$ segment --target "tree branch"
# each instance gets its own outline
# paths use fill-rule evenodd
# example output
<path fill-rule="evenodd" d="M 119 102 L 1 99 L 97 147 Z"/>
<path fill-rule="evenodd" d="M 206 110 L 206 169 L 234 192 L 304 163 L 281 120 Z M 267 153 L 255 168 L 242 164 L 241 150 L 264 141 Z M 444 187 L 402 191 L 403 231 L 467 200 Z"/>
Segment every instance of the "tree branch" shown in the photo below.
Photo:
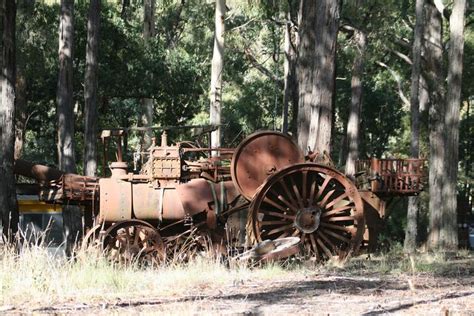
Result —
<path fill-rule="evenodd" d="M 252 53 L 250 49 L 251 48 L 244 48 L 244 53 L 247 58 L 252 65 L 259 71 L 266 76 L 278 84 L 278 85 L 282 90 L 284 87 L 283 80 L 274 74 L 269 70 L 257 61 L 257 60 Z"/>
<path fill-rule="evenodd" d="M 401 52 L 396 50 L 390 49 L 390 52 L 397 56 L 410 65 L 414 64 L 413 63 L 410 57 L 407 55 Z"/>
<path fill-rule="evenodd" d="M 403 103 L 404 107 L 409 108 L 410 106 L 410 102 L 406 96 L 405 95 L 402 88 L 402 80 L 400 75 L 396 71 L 386 64 L 380 61 L 376 61 L 376 64 L 388 70 L 394 79 L 396 81 L 398 90 L 398 94 Z"/>

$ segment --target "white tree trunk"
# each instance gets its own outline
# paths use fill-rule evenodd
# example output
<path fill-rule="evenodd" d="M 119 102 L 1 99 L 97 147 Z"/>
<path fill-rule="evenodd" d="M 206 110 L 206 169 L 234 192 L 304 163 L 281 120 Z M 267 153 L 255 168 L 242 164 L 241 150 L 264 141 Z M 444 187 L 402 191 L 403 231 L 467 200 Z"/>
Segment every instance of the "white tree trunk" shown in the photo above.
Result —
<path fill-rule="evenodd" d="M 354 36 L 357 48 L 357 53 L 354 59 L 352 70 L 351 89 L 352 93 L 351 100 L 351 108 L 348 120 L 347 129 L 347 137 L 346 135 L 348 149 L 347 152 L 347 157 L 345 167 L 345 173 L 350 176 L 354 176 L 356 170 L 355 165 L 359 155 L 359 136 L 360 116 L 362 105 L 363 85 L 362 80 L 364 65 L 365 53 L 367 42 L 366 34 L 360 30 L 355 30 Z"/>
<path fill-rule="evenodd" d="M 321 153 L 326 152 L 330 154 L 333 111 L 332 107 L 334 94 L 336 44 L 339 22 L 339 1 L 321 0 L 315 1 L 302 0 L 300 10 L 301 17 L 298 73 L 299 91 L 298 124 L 298 144 L 305 152 L 309 150 Z"/>
<path fill-rule="evenodd" d="M 424 19 L 423 12 L 424 0 L 416 0 L 416 20 L 414 34 L 414 42 L 412 52 L 412 59 L 411 92 L 410 104 L 411 120 L 411 158 L 418 158 L 419 154 L 419 129 L 420 87 L 421 57 L 423 30 Z M 404 250 L 409 253 L 414 252 L 416 248 L 417 224 L 417 218 L 419 203 L 419 199 L 417 196 L 409 197 L 407 213 L 407 225 L 405 235 Z"/>
<path fill-rule="evenodd" d="M 84 88 L 85 109 L 84 112 L 85 127 L 84 152 L 84 174 L 88 176 L 97 176 L 97 129 L 98 111 L 97 107 L 98 97 L 98 57 L 99 39 L 100 17 L 100 4 L 101 0 L 90 0 L 89 13 L 87 27 L 86 65 Z"/>
<path fill-rule="evenodd" d="M 58 132 L 58 160 L 60 169 L 66 172 L 76 173 L 74 142 L 74 114 L 73 91 L 73 54 L 74 32 L 74 0 L 61 0 L 61 10 L 59 30 L 59 72 L 57 98 Z"/>
<path fill-rule="evenodd" d="M 215 31 L 211 73 L 210 100 L 210 125 L 220 125 L 221 123 L 222 97 L 222 78 L 224 66 L 224 41 L 225 23 L 224 23 L 226 8 L 225 0 L 216 0 L 215 15 Z M 221 131 L 221 127 L 219 126 L 216 130 L 211 133 L 211 147 L 220 147 L 222 138 Z M 218 154 L 215 151 L 214 154 Z"/>
<path fill-rule="evenodd" d="M 446 250 L 456 250 L 458 246 L 457 205 L 457 182 L 458 164 L 459 156 L 458 152 L 459 144 L 459 125 L 463 64 L 464 42 L 464 28 L 466 4 L 466 0 L 455 0 L 449 23 L 450 37 L 447 83 L 446 106 L 446 113 L 444 117 L 444 121 L 446 134 L 445 149 L 446 174 L 447 176 L 443 190 L 444 214 L 445 219 L 440 235 L 441 241 L 440 246 Z"/>
<path fill-rule="evenodd" d="M 292 29 L 291 23 L 287 22 L 284 29 L 284 96 L 282 114 L 282 132 L 287 133 L 289 129 L 289 109 L 291 103 L 292 109 L 297 108 L 297 98 L 294 97 L 297 93 L 296 88 L 296 75 L 295 71 L 296 57 L 295 45 L 292 38 L 297 36 Z M 288 8 L 288 12 L 286 14 L 286 19 L 291 22 L 291 8 Z M 293 111 L 293 116 L 296 114 L 294 110 Z"/>
<path fill-rule="evenodd" d="M 143 37 L 145 42 L 148 42 L 151 38 L 155 36 L 155 0 L 144 0 Z M 153 124 L 154 104 L 154 100 L 149 98 L 144 98 L 142 101 L 142 108 L 140 120 L 143 127 L 151 127 Z M 142 148 L 147 149 L 152 143 L 153 131 L 149 129 L 145 131 L 143 137 Z"/>

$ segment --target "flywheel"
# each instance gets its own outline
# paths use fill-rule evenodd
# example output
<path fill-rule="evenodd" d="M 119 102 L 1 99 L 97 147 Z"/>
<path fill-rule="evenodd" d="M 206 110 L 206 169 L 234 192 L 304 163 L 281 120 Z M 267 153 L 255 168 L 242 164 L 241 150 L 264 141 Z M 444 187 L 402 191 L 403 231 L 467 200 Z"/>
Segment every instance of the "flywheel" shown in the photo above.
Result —
<path fill-rule="evenodd" d="M 295 144 L 289 135 L 273 131 L 261 131 L 252 134 L 242 141 L 236 149 L 233 155 L 231 165 L 231 170 L 232 180 L 235 186 L 239 191 L 247 200 L 251 200 L 258 189 L 265 181 L 269 176 L 286 167 L 295 164 L 304 162 L 304 156 L 297 144 Z"/>

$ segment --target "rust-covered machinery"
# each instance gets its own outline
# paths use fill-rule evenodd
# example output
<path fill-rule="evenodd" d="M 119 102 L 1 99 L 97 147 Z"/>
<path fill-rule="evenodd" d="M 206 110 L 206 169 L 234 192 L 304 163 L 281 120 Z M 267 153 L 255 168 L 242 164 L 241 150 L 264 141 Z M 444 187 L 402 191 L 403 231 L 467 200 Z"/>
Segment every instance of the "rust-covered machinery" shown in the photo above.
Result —
<path fill-rule="evenodd" d="M 333 256 L 344 256 L 357 251 L 364 242 L 372 247 L 385 215 L 385 201 L 387 197 L 418 194 L 422 188 L 424 161 L 419 159 L 403 160 L 374 159 L 358 162 L 359 173 L 356 180 L 350 179 L 331 165 L 324 157 L 312 154 L 305 157 L 303 153 L 288 135 L 272 131 L 261 131 L 248 136 L 234 149 L 201 147 L 191 142 L 180 142 L 170 145 L 164 131 L 159 145 L 154 144 L 136 160 L 144 161 L 139 171 L 131 172 L 128 163 L 122 161 L 122 145 L 123 131 L 117 132 L 106 131 L 102 135 L 103 142 L 114 136 L 118 137 L 117 161 L 110 163 L 111 177 L 95 178 L 63 173 L 55 169 L 18 160 L 14 172 L 38 180 L 42 199 L 58 203 L 75 203 L 86 205 L 86 217 L 94 219 L 95 225 L 89 225 L 85 240 L 100 240 L 101 246 L 119 259 L 128 260 L 135 257 L 163 259 L 171 247 L 190 238 L 202 237 L 212 241 L 216 245 L 249 246 L 269 240 L 277 242 L 282 251 L 271 258 L 288 256 L 300 250 L 303 255 L 320 260 Z M 300 237 L 299 246 L 283 247 L 280 241 L 292 237 Z M 275 248 L 266 244 L 270 252 Z M 239 239 L 244 233 L 248 237 Z"/>

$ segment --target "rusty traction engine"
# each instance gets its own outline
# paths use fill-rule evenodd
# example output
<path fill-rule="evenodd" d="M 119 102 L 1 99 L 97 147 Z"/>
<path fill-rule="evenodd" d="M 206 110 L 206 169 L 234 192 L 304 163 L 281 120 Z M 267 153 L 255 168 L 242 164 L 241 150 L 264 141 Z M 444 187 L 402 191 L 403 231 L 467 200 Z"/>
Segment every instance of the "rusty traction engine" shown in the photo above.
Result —
<path fill-rule="evenodd" d="M 261 258 L 272 259 L 284 257 L 300 251 L 304 256 L 322 260 L 335 256 L 345 256 L 355 252 L 363 245 L 373 248 L 385 216 L 385 201 L 394 196 L 415 195 L 421 192 L 425 160 L 415 159 L 375 159 L 357 162 L 357 179 L 350 179 L 336 169 L 323 155 L 311 154 L 306 157 L 288 135 L 272 131 L 261 131 L 248 136 L 235 149 L 198 147 L 190 141 L 169 145 L 165 131 L 162 135 L 161 144 L 149 147 L 140 172 L 129 172 L 128 164 L 122 161 L 122 141 L 118 141 L 117 161 L 110 163 L 111 176 L 107 178 L 96 178 L 64 173 L 55 169 L 18 160 L 15 166 L 15 173 L 36 179 L 40 186 L 40 199 L 56 203 L 84 205 L 88 232 L 83 239 L 88 242 L 96 241 L 114 257 L 120 260 L 129 260 L 136 257 L 162 260 L 170 248 L 191 239 L 195 241 L 204 236 L 215 244 L 236 247 L 265 244 L 260 252 Z M 123 132 L 115 133 L 104 131 L 102 135 L 103 142 L 112 135 L 123 137 Z M 284 240 L 293 240 L 299 236 L 300 244 L 285 245 Z M 247 236 L 244 241 L 241 233 L 245 230 Z M 220 153 L 214 158 L 210 152 Z M 267 240 L 273 241 L 269 247 Z"/>

